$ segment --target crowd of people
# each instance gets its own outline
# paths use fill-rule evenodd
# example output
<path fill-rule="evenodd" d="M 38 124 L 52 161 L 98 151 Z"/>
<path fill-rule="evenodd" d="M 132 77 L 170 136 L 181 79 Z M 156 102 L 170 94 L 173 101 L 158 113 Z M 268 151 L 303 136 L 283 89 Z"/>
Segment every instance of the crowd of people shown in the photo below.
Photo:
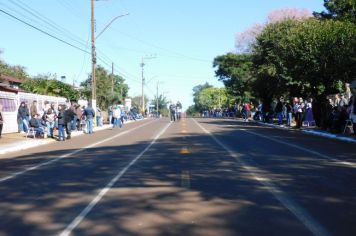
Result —
<path fill-rule="evenodd" d="M 278 125 L 284 125 L 284 119 L 287 126 L 292 126 L 293 120 L 296 128 L 300 128 L 303 126 L 321 126 L 331 132 L 336 133 L 344 132 L 349 124 L 353 124 L 353 131 L 356 132 L 356 103 L 354 97 L 348 99 L 342 94 L 332 99 L 329 99 L 328 103 L 324 105 L 316 104 L 311 97 L 306 101 L 302 98 L 295 98 L 290 102 L 285 102 L 282 98 L 273 107 L 262 104 L 257 111 L 254 119 L 266 122 L 272 122 L 274 118 L 278 118 Z M 320 118 L 324 116 L 324 120 Z M 325 114 L 320 114 L 321 111 Z"/>
<path fill-rule="evenodd" d="M 169 108 L 170 118 L 171 122 L 179 121 L 181 119 L 182 111 L 182 105 L 179 101 L 175 104 L 170 104 Z"/>
<path fill-rule="evenodd" d="M 221 108 L 206 110 L 201 113 L 201 117 L 241 117 L 244 121 L 248 121 L 250 118 L 267 123 L 271 123 L 276 121 L 278 125 L 283 125 L 300 129 L 303 126 L 321 126 L 331 132 L 338 133 L 344 132 L 349 128 L 350 128 L 349 133 L 353 129 L 353 132 L 356 133 L 356 99 L 352 95 L 348 100 L 343 93 L 335 96 L 334 99 L 329 99 L 329 103 L 322 109 L 320 109 L 320 104 L 315 103 L 312 98 L 306 100 L 300 97 L 299 98 L 295 97 L 290 101 L 286 99 L 282 98 L 272 103 L 258 103 L 255 105 L 252 103 L 245 103 L 228 108 Z M 321 122 L 321 118 L 320 110 L 324 113 L 323 116 L 327 118 Z M 352 124 L 353 128 L 348 126 Z"/>
<path fill-rule="evenodd" d="M 51 138 L 55 138 L 54 132 L 57 131 L 57 141 L 63 141 L 71 138 L 72 131 L 82 131 L 88 134 L 93 134 L 94 120 L 95 118 L 97 127 L 103 126 L 103 111 L 98 107 L 92 109 L 91 105 L 85 106 L 81 106 L 75 102 L 68 104 L 60 104 L 57 106 L 54 104 L 46 103 L 43 109 L 38 110 L 38 106 L 36 101 L 32 101 L 30 108 L 24 101 L 19 105 L 17 117 L 18 121 L 19 132 L 23 133 L 27 133 L 32 130 L 35 136 L 44 138 L 46 137 Z M 108 107 L 108 123 L 112 124 L 112 128 L 122 127 L 123 123 L 129 118 L 133 119 L 137 119 L 137 111 L 133 107 L 128 113 L 124 107 L 118 103 Z M 2 119 L 0 123 L 2 125 Z"/>
<path fill-rule="evenodd" d="M 38 110 L 37 101 L 33 101 L 29 109 L 25 102 L 21 102 L 17 115 L 18 121 L 19 132 L 26 133 L 30 130 L 33 130 L 36 136 L 54 138 L 54 131 L 57 130 L 57 141 L 63 141 L 71 138 L 71 133 L 75 130 L 84 131 L 89 134 L 93 133 L 93 120 L 95 116 L 95 110 L 89 105 L 85 107 L 74 102 L 70 104 L 60 104 L 57 106 L 54 104 L 46 103 L 43 109 Z"/>

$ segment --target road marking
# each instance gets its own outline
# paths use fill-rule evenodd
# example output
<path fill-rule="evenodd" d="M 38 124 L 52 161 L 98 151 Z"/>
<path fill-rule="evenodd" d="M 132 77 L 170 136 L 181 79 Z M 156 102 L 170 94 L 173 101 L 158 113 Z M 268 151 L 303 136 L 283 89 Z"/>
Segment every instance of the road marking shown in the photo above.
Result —
<path fill-rule="evenodd" d="M 49 165 L 62 159 L 78 153 L 83 151 L 89 148 L 91 148 L 103 143 L 109 141 L 118 137 L 121 136 L 148 125 L 155 121 L 155 120 L 152 121 L 147 123 L 131 129 L 120 133 L 116 135 L 111 137 L 92 144 L 85 147 L 66 154 L 62 155 L 57 158 L 53 159 L 49 161 L 46 161 L 34 166 L 28 168 L 18 172 L 16 172 L 8 176 L 1 178 L 0 179 L 0 183 L 4 182 L 26 173 L 30 171 L 35 170 L 43 166 Z"/>
<path fill-rule="evenodd" d="M 157 134 L 150 144 L 137 156 L 123 169 L 102 189 L 100 191 L 98 194 L 87 206 L 66 228 L 66 229 L 62 231 L 59 235 L 62 236 L 66 236 L 70 234 L 84 219 L 86 216 L 95 206 L 105 195 L 114 185 L 129 169 L 129 168 L 137 162 L 149 149 L 166 130 L 167 130 L 171 123 L 168 123 L 161 131 L 159 134 Z"/>
<path fill-rule="evenodd" d="M 289 198 L 287 194 L 280 189 L 270 180 L 259 175 L 259 168 L 250 166 L 243 161 L 236 153 L 231 150 L 211 133 L 202 126 L 194 119 L 192 120 L 219 145 L 227 151 L 231 157 L 233 157 L 243 168 L 247 170 L 250 175 L 257 181 L 264 185 L 273 196 L 285 207 L 312 233 L 317 236 L 326 236 L 330 235 L 328 231 L 315 219 L 303 208 L 291 199 Z"/>
<path fill-rule="evenodd" d="M 250 134 L 258 136 L 272 141 L 286 145 L 312 154 L 337 163 L 339 164 L 346 165 L 346 166 L 356 168 L 356 163 L 354 163 L 346 161 L 342 161 L 337 159 L 320 153 L 300 146 L 283 141 L 270 137 L 264 135 L 251 131 L 244 129 L 238 129 L 240 130 Z"/>
<path fill-rule="evenodd" d="M 181 147 L 180 154 L 189 154 L 190 152 L 187 147 L 183 147 L 182 149 Z"/>
<path fill-rule="evenodd" d="M 181 173 L 181 186 L 185 188 L 190 188 L 190 171 L 184 170 Z"/>

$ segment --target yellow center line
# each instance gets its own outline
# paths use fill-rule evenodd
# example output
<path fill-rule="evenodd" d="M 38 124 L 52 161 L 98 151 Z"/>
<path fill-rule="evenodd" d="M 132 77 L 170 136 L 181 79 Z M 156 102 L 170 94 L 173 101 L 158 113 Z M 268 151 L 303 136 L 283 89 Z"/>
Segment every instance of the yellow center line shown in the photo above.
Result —
<path fill-rule="evenodd" d="M 180 154 L 189 154 L 190 152 L 188 148 L 186 147 L 182 147 L 180 151 Z"/>

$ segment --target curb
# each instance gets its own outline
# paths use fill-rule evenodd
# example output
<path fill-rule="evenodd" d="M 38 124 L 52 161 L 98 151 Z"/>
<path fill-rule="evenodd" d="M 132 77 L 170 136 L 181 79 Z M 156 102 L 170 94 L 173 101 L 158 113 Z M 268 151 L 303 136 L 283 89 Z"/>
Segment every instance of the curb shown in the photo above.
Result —
<path fill-rule="evenodd" d="M 310 130 L 300 129 L 300 132 L 302 132 L 306 134 L 322 137 L 336 140 L 348 142 L 352 143 L 356 143 L 356 139 L 354 138 L 341 136 L 333 134 L 318 131 Z M 260 125 L 272 127 L 277 129 L 286 130 L 290 130 L 290 128 L 268 123 L 264 123 L 259 121 L 254 121 L 253 119 L 253 122 L 260 124 Z"/>
<path fill-rule="evenodd" d="M 32 139 L 30 140 L 26 139 L 23 141 L 14 143 L 14 144 L 5 145 L 5 146 L 4 150 L 3 147 L 0 151 L 0 155 L 2 155 L 7 154 L 12 152 L 21 151 L 35 147 L 40 146 L 51 143 L 52 142 L 57 142 L 53 139 Z M 112 125 L 102 125 L 104 126 L 94 128 L 94 131 L 99 131 L 111 129 Z M 76 132 L 72 132 L 72 137 L 80 136 L 86 134 L 82 131 L 74 131 Z M 124 123 L 125 124 L 135 122 L 135 121 L 130 120 Z M 135 120 L 137 121 L 141 121 L 146 119 L 139 119 L 141 120 Z M 6 147 L 6 146 L 8 146 L 10 147 Z"/>

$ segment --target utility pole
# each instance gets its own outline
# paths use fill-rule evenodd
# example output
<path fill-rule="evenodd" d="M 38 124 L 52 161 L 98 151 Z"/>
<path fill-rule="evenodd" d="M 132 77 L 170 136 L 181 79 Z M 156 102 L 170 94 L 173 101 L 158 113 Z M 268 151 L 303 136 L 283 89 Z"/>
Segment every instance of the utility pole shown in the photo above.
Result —
<path fill-rule="evenodd" d="M 156 100 L 157 114 L 157 118 L 159 118 L 159 108 L 158 93 L 158 87 L 159 81 L 157 81 L 157 85 L 156 96 Z"/>
<path fill-rule="evenodd" d="M 114 92 L 114 64 L 112 61 L 112 71 L 111 75 L 112 81 L 112 88 L 111 93 L 113 96 Z"/>
<path fill-rule="evenodd" d="M 145 109 L 145 105 L 144 90 L 145 83 L 144 72 L 144 65 L 145 67 L 144 59 L 153 59 L 157 57 L 155 56 L 145 56 L 147 57 L 142 57 L 142 61 L 140 65 L 142 70 L 141 72 L 142 80 L 142 112 L 144 116 Z"/>
<path fill-rule="evenodd" d="M 92 104 L 93 109 L 96 109 L 96 76 L 95 72 L 96 68 L 96 60 L 95 41 L 95 26 L 94 7 L 94 1 L 96 0 L 91 0 L 91 30 L 92 56 L 92 76 L 91 80 L 92 80 L 91 86 L 92 86 Z M 95 123 L 95 118 L 94 121 Z"/>
<path fill-rule="evenodd" d="M 144 117 L 145 110 L 145 106 L 144 91 L 145 80 L 144 75 L 144 59 L 142 56 L 142 61 L 140 65 L 141 65 L 142 71 L 141 70 L 142 80 L 142 113 Z"/>

